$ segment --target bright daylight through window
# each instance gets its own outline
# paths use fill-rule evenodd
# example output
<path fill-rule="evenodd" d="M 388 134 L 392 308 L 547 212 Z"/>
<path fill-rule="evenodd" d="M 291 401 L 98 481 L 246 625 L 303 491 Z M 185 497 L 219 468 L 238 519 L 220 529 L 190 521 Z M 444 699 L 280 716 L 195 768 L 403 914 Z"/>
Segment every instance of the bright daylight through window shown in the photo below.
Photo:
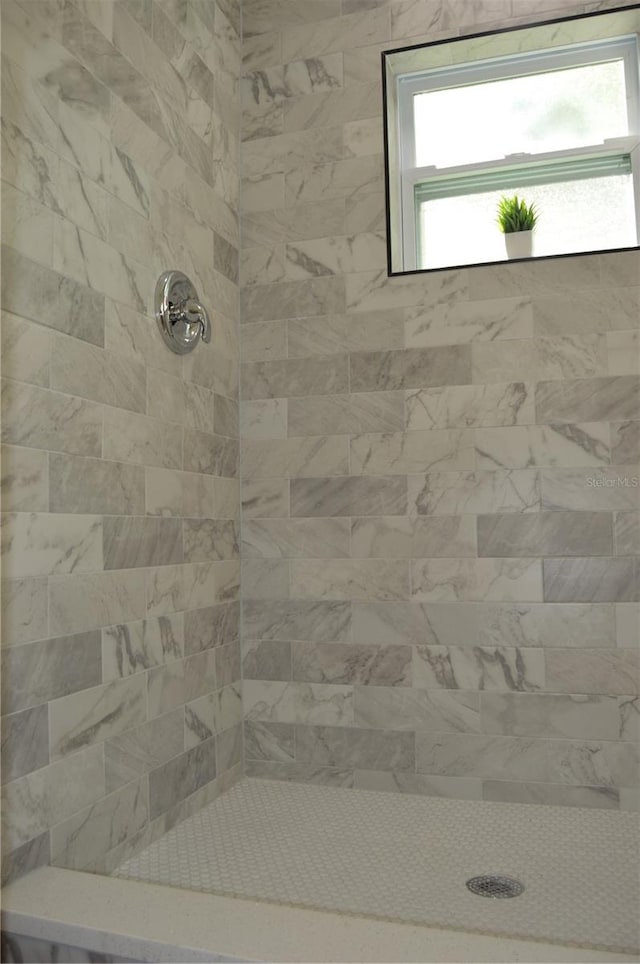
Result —
<path fill-rule="evenodd" d="M 533 238 L 533 257 L 638 246 L 640 219 L 640 141 L 638 47 L 638 6 L 613 13 L 564 21 L 562 29 L 550 24 L 385 53 L 389 190 L 391 273 L 506 260 L 505 239 L 496 222 L 499 199 L 516 195 L 534 207 L 537 217 Z"/>

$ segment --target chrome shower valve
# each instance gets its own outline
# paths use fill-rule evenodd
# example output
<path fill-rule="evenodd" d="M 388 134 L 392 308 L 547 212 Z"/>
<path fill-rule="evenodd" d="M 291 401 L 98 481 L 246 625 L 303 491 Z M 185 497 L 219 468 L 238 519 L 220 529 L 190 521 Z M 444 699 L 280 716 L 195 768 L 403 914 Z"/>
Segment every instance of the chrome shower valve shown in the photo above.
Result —
<path fill-rule="evenodd" d="M 200 301 L 196 289 L 188 277 L 181 272 L 173 270 L 165 272 L 161 275 L 156 285 L 155 302 L 156 316 L 164 341 L 173 352 L 180 354 L 185 354 L 193 350 L 201 339 L 207 344 L 211 339 L 211 327 L 208 313 Z"/>

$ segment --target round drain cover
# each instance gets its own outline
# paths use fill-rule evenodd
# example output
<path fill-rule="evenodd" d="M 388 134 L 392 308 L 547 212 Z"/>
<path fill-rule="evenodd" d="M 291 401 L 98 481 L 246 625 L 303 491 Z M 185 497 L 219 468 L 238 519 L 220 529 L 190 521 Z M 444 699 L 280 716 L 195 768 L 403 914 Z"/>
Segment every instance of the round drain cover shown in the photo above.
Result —
<path fill-rule="evenodd" d="M 509 898 L 516 897 L 522 894 L 525 888 L 521 882 L 511 877 L 500 875 L 481 875 L 469 879 L 466 883 L 467 888 L 475 894 L 478 895 L 491 898 Z"/>

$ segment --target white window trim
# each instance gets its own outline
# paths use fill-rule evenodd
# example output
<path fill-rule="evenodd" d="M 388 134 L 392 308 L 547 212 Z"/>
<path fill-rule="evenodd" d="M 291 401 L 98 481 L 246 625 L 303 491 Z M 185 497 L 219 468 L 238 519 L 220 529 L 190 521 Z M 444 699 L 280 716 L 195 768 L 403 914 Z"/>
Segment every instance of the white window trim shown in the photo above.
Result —
<path fill-rule="evenodd" d="M 640 82 L 638 68 L 638 37 L 634 34 L 610 40 L 592 41 L 546 51 L 537 51 L 454 66 L 402 74 L 396 77 L 397 119 L 397 134 L 399 149 L 398 183 L 399 187 L 403 271 L 418 270 L 418 240 L 416 220 L 416 187 L 420 184 L 453 182 L 457 178 L 471 178 L 476 172 L 480 183 L 484 175 L 502 172 L 506 174 L 530 172 L 555 164 L 560 166 L 573 162 L 575 171 L 581 160 L 589 163 L 591 170 L 597 174 L 599 162 L 603 172 L 617 162 L 630 165 L 634 183 L 635 210 L 637 235 L 640 240 Z M 454 86 L 459 87 L 504 78 L 521 76 L 608 61 L 616 57 L 624 61 L 629 137 L 611 139 L 599 144 L 539 154 L 517 154 L 473 164 L 447 168 L 415 167 L 415 140 L 413 98 L 415 94 Z"/>

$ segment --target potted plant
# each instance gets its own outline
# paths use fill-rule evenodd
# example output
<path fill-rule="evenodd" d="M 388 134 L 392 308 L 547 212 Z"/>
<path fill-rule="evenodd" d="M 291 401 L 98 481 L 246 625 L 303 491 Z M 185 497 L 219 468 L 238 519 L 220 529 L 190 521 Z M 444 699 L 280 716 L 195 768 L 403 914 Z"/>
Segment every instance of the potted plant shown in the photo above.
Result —
<path fill-rule="evenodd" d="M 499 199 L 497 220 L 500 230 L 505 234 L 505 242 L 508 259 L 532 257 L 533 241 L 533 230 L 537 222 L 538 215 L 533 204 L 529 205 L 515 195 L 511 197 L 503 196 Z"/>

